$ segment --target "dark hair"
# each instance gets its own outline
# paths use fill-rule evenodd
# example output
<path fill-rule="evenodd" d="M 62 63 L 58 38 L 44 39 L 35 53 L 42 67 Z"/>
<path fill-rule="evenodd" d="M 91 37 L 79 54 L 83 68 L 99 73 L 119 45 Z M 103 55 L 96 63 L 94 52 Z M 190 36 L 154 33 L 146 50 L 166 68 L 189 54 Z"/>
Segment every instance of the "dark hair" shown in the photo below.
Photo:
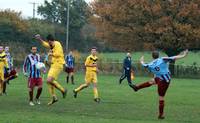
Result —
<path fill-rule="evenodd" d="M 38 48 L 36 47 L 38 46 L 32 46 L 31 45 L 31 49 L 34 47 Z"/>
<path fill-rule="evenodd" d="M 45 38 L 49 41 L 54 41 L 54 39 L 53 35 L 50 34 Z"/>
<path fill-rule="evenodd" d="M 97 47 L 92 47 L 91 50 L 93 49 L 97 50 Z"/>
<path fill-rule="evenodd" d="M 159 58 L 159 52 L 157 51 L 153 51 L 152 53 L 152 57 L 155 59 Z"/>

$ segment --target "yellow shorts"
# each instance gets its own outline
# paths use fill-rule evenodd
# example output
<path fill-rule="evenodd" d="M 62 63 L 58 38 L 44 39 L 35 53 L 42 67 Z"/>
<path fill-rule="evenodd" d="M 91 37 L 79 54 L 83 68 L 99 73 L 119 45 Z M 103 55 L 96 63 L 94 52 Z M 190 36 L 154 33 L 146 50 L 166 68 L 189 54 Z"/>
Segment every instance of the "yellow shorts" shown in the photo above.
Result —
<path fill-rule="evenodd" d="M 97 83 L 97 73 L 95 72 L 86 72 L 85 79 L 86 83 Z"/>
<path fill-rule="evenodd" d="M 63 65 L 62 67 L 60 66 L 57 67 L 53 66 L 55 67 L 50 67 L 48 74 L 48 77 L 52 77 L 56 80 L 58 77 L 60 73 L 63 69 Z"/>
<path fill-rule="evenodd" d="M 4 72 L 0 72 L 0 80 L 4 81 Z"/>

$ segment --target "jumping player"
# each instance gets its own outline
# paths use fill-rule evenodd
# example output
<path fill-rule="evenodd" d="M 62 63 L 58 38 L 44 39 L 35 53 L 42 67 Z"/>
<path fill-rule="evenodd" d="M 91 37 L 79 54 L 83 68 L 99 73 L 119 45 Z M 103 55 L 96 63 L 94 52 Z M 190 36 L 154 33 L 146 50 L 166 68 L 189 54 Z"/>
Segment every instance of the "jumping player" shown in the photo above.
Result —
<path fill-rule="evenodd" d="M 63 67 L 65 63 L 63 49 L 61 43 L 59 41 L 55 41 L 53 36 L 52 35 L 48 35 L 47 37 L 47 41 L 44 41 L 38 33 L 36 36 L 35 34 L 35 38 L 42 43 L 43 46 L 50 49 L 48 56 L 51 57 L 51 63 L 50 68 L 48 72 L 47 83 L 49 87 L 49 91 L 52 97 L 52 100 L 47 104 L 50 105 L 51 105 L 58 101 L 57 97 L 55 93 L 55 88 L 59 90 L 62 94 L 64 99 L 66 96 L 67 90 L 65 89 L 56 81 L 59 75 L 63 69 Z"/>

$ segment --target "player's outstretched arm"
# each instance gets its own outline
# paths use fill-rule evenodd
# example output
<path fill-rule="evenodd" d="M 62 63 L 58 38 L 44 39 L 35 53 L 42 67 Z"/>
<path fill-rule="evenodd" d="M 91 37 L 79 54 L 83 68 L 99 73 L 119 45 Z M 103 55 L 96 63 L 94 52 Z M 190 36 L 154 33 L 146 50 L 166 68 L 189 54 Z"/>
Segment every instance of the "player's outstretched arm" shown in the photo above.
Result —
<path fill-rule="evenodd" d="M 143 64 L 144 64 L 144 57 L 143 55 L 140 59 L 140 63 Z"/>
<path fill-rule="evenodd" d="M 37 34 L 34 36 L 36 40 L 40 41 L 44 47 L 49 48 L 50 48 L 49 44 L 45 41 L 44 41 L 40 35 L 41 34 Z"/>
<path fill-rule="evenodd" d="M 140 62 L 143 67 L 148 68 L 148 63 L 147 65 L 144 61 L 144 57 L 143 55 L 140 59 Z"/>
<path fill-rule="evenodd" d="M 33 37 L 35 37 L 35 39 L 41 42 L 45 41 L 41 38 L 40 34 L 37 34 Z"/>
<path fill-rule="evenodd" d="M 189 51 L 188 52 L 188 48 L 187 50 L 183 51 L 184 52 L 179 54 L 179 55 L 173 57 L 177 60 L 180 59 L 181 59 L 187 56 Z"/>

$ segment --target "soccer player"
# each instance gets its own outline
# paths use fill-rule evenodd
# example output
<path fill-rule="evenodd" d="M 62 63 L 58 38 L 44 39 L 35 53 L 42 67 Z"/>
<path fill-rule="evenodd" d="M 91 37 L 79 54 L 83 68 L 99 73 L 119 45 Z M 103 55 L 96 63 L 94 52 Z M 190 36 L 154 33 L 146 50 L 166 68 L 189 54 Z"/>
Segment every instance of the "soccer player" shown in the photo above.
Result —
<path fill-rule="evenodd" d="M 47 104 L 50 105 L 51 105 L 58 101 L 57 97 L 55 93 L 55 88 L 59 90 L 62 94 L 64 99 L 66 96 L 67 90 L 62 87 L 56 80 L 57 80 L 58 76 L 63 69 L 63 65 L 65 64 L 64 55 L 62 46 L 59 41 L 55 41 L 53 36 L 52 35 L 48 35 L 47 37 L 47 41 L 44 41 L 38 33 L 36 36 L 35 34 L 35 38 L 42 43 L 43 46 L 50 49 L 48 56 L 51 57 L 51 64 L 50 68 L 48 72 L 47 83 L 49 87 L 49 91 L 52 97 L 52 100 Z"/>
<path fill-rule="evenodd" d="M 3 46 L 0 46 L 0 95 L 2 95 L 3 88 L 4 76 L 4 70 L 5 68 L 8 69 L 8 63 L 6 58 L 6 54 L 5 54 Z"/>
<path fill-rule="evenodd" d="M 68 84 L 69 81 L 70 76 L 71 78 L 71 83 L 74 84 L 74 72 L 75 58 L 72 53 L 72 51 L 70 51 L 68 55 L 65 56 L 65 71 L 67 74 L 66 81 Z"/>
<path fill-rule="evenodd" d="M 37 53 L 37 47 L 33 46 L 31 48 L 31 54 L 29 54 L 26 58 L 24 62 L 23 68 L 23 72 L 25 76 L 28 76 L 28 81 L 29 97 L 29 104 L 30 106 L 34 106 L 35 105 L 33 101 L 33 94 L 35 86 L 37 86 L 38 87 L 35 101 L 36 101 L 37 104 L 40 104 L 40 100 L 39 99 L 42 92 L 42 88 L 43 82 L 41 77 L 41 73 L 39 69 L 36 68 L 36 64 L 41 61 L 40 55 L 38 54 Z"/>
<path fill-rule="evenodd" d="M 4 50 L 6 55 L 6 57 L 8 64 L 8 69 L 5 69 L 4 72 L 4 77 L 3 90 L 3 94 L 6 95 L 7 95 L 6 88 L 7 84 L 9 84 L 9 81 L 14 79 L 18 77 L 18 75 L 16 71 L 17 70 L 13 68 L 13 59 L 9 51 L 9 49 L 10 49 L 7 45 Z"/>
<path fill-rule="evenodd" d="M 159 101 L 159 112 L 158 119 L 164 119 L 164 98 L 167 90 L 169 86 L 171 80 L 170 73 L 169 69 L 168 64 L 170 61 L 177 60 L 183 58 L 188 54 L 188 50 L 185 50 L 183 53 L 176 56 L 170 57 L 163 57 L 159 58 L 159 52 L 157 51 L 152 52 L 152 56 L 154 60 L 151 62 L 147 64 L 144 61 L 144 56 L 141 57 L 140 62 L 141 63 L 143 67 L 147 68 L 148 70 L 154 74 L 154 80 L 153 80 L 139 84 L 135 86 L 135 91 L 137 91 L 143 88 L 149 87 L 153 85 L 157 84 L 158 89 Z"/>
<path fill-rule="evenodd" d="M 99 94 L 98 96 L 97 83 L 97 76 L 98 68 L 97 63 L 98 57 L 96 55 L 97 52 L 96 49 L 97 51 L 96 47 L 93 47 L 91 50 L 91 55 L 88 56 L 85 62 L 86 72 L 85 79 L 85 83 L 81 85 L 77 88 L 73 90 L 74 96 L 76 99 L 78 92 L 79 92 L 83 89 L 88 87 L 91 83 L 93 84 L 94 100 L 95 102 L 99 103 L 100 101 Z"/>
<path fill-rule="evenodd" d="M 123 73 L 120 78 L 119 83 L 120 85 L 124 79 L 127 78 L 128 84 L 133 90 L 134 88 L 134 84 L 132 84 L 131 75 L 132 67 L 131 62 L 132 64 L 131 55 L 130 53 L 127 53 L 127 55 L 125 59 L 124 60 L 123 65 L 123 69 L 124 69 Z"/>

